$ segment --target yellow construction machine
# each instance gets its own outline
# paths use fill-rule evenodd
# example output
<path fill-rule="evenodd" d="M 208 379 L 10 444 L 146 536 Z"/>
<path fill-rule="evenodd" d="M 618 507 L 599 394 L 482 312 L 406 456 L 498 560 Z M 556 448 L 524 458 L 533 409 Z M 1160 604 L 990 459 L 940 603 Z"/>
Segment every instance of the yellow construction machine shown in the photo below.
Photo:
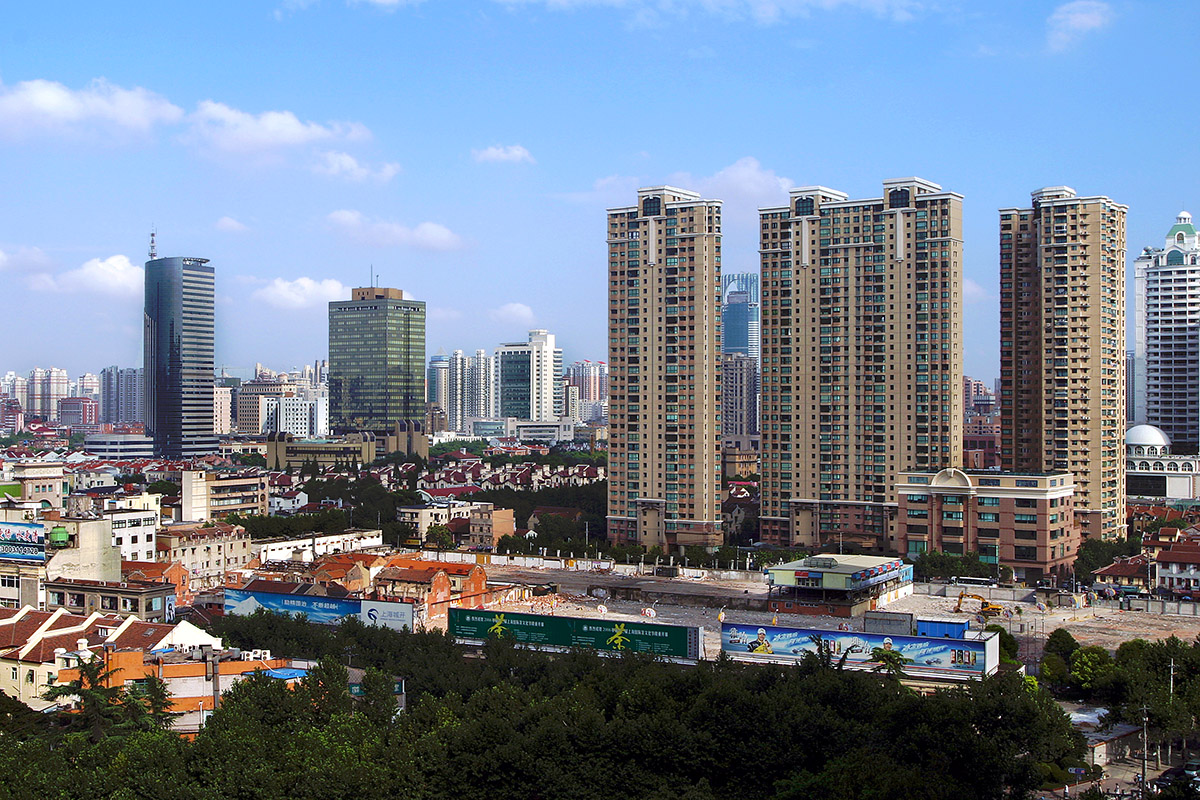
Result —
<path fill-rule="evenodd" d="M 959 596 L 957 605 L 954 610 L 957 613 L 963 611 L 963 603 L 965 599 L 980 600 L 980 607 L 978 612 L 986 617 L 997 616 L 1003 613 L 1003 608 L 983 597 L 978 595 L 962 592 Z"/>

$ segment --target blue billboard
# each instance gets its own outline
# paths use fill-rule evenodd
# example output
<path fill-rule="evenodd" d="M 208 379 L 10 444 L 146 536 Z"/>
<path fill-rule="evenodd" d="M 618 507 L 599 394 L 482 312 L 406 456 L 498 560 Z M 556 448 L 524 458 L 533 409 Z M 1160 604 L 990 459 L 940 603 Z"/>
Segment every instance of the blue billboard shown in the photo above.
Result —
<path fill-rule="evenodd" d="M 348 616 L 358 616 L 360 611 L 360 602 L 356 600 L 347 600 L 325 597 L 248 591 L 236 589 L 226 588 L 224 592 L 224 606 L 226 614 L 241 615 L 249 615 L 260 608 L 276 613 L 291 615 L 302 613 L 307 615 L 308 621 L 325 624 L 334 624 Z"/>
<path fill-rule="evenodd" d="M 8 522 L 0 522 L 0 559 L 13 561 L 43 563 L 46 559 L 45 533 L 42 523 Z"/>
<path fill-rule="evenodd" d="M 902 636 L 860 632 L 731 623 L 722 623 L 721 650 L 738 660 L 797 661 L 806 653 L 818 654 L 818 643 L 824 643 L 836 664 L 844 655 L 846 668 L 873 670 L 880 663 L 872 656 L 875 649 L 896 651 L 903 658 L 905 671 L 920 674 L 974 677 L 990 674 L 998 664 L 998 638 L 994 635 L 986 640 Z"/>
<path fill-rule="evenodd" d="M 358 617 L 365 625 L 376 625 L 399 630 L 414 630 L 414 603 L 333 598 L 226 588 L 224 592 L 224 608 L 226 614 L 249 615 L 261 608 L 271 612 L 290 615 L 304 613 L 309 621 L 324 624 L 335 624 L 347 617 Z"/>

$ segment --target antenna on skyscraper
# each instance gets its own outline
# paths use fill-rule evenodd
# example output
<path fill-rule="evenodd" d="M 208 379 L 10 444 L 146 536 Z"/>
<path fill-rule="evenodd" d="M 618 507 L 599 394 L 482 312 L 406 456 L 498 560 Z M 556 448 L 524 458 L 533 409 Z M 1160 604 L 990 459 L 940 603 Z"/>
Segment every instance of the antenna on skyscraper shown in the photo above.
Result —
<path fill-rule="evenodd" d="M 149 256 L 149 260 L 154 260 L 157 258 L 156 249 L 156 231 L 153 227 L 150 235 Z"/>

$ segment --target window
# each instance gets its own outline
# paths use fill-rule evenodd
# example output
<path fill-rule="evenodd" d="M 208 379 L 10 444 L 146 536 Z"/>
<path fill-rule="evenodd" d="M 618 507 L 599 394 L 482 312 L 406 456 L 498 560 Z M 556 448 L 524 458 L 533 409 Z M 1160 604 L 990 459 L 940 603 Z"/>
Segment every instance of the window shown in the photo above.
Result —
<path fill-rule="evenodd" d="M 999 498 L 995 497 L 978 497 L 977 502 L 978 506 L 992 507 L 997 507 L 1001 504 Z"/>
<path fill-rule="evenodd" d="M 1037 522 L 1037 516 L 1033 514 L 1014 514 L 1014 522 L 1019 523 L 1029 524 Z"/>
<path fill-rule="evenodd" d="M 978 512 L 978 518 L 980 522 L 986 522 L 999 523 L 999 514 L 994 512 Z"/>
<path fill-rule="evenodd" d="M 116 596 L 101 595 L 101 608 L 105 610 L 117 610 L 118 605 Z"/>
<path fill-rule="evenodd" d="M 14 575 L 4 575 L 0 577 L 0 588 L 17 588 L 19 585 L 18 577 Z"/>

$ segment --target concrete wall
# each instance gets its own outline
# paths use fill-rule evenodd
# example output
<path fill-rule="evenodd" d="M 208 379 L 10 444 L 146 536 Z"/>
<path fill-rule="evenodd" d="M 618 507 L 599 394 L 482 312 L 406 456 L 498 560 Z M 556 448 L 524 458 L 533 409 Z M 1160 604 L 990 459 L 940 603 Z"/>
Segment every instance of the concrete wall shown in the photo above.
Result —
<path fill-rule="evenodd" d="M 423 559 L 457 563 L 477 563 L 484 566 L 508 566 L 538 569 L 562 569 L 572 571 L 598 571 L 631 576 L 643 575 L 650 576 L 654 575 L 655 565 L 650 563 L 623 564 L 606 558 L 545 557 L 537 555 L 509 555 L 454 551 L 421 551 L 417 554 Z M 766 583 L 766 574 L 756 570 L 718 570 L 686 568 L 676 563 L 679 577 L 692 580 L 715 580 Z"/>

